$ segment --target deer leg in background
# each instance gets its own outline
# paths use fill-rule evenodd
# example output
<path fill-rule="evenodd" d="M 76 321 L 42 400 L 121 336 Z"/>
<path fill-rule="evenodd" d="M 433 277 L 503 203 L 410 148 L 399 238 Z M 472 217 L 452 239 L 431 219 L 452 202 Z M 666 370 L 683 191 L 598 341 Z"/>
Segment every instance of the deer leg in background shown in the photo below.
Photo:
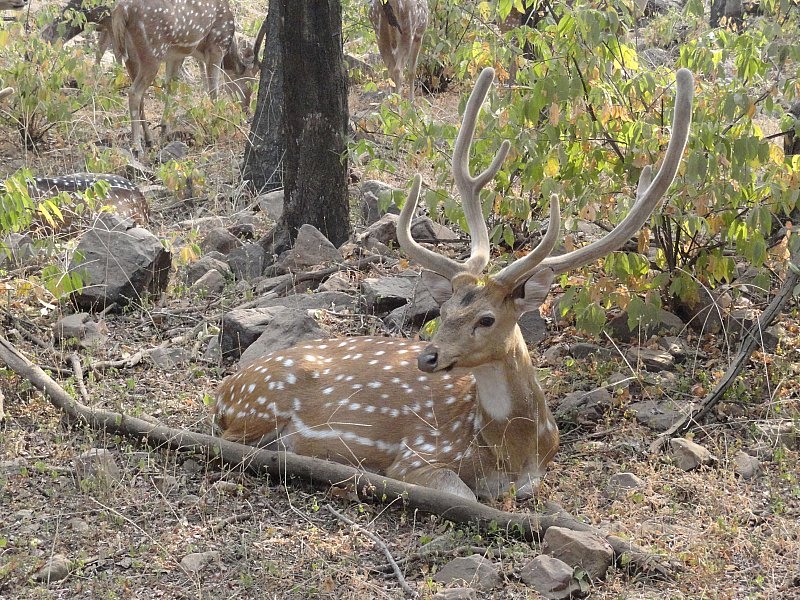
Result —
<path fill-rule="evenodd" d="M 415 88 L 417 68 L 418 59 L 424 32 L 419 32 L 412 40 L 407 63 L 405 66 L 407 83 L 409 90 L 409 99 L 413 102 L 415 94 Z"/>

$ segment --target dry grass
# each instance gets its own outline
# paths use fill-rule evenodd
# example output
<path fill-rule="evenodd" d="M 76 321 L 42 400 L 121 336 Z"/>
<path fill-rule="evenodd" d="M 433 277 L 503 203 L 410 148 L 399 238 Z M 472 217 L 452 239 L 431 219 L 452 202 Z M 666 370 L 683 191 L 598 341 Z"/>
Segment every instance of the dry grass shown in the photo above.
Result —
<path fill-rule="evenodd" d="M 0 599 L 80 598 L 400 598 L 402 593 L 377 545 L 321 509 L 328 503 L 383 539 L 401 565 L 409 584 L 426 598 L 437 590 L 429 577 L 451 557 L 473 546 L 484 547 L 505 575 L 506 585 L 493 598 L 531 598 L 535 594 L 518 581 L 518 571 L 539 549 L 499 534 L 485 538 L 429 515 L 406 512 L 401 506 L 380 508 L 355 503 L 337 493 L 311 490 L 298 481 L 279 483 L 236 472 L 224 472 L 191 456 L 138 446 L 65 423 L 46 399 L 8 372 L 0 380 L 7 416 L 0 433 Z M 614 407 L 596 427 L 573 428 L 563 423 L 564 442 L 537 501 L 553 501 L 598 526 L 679 561 L 683 567 L 670 582 L 635 579 L 616 569 L 592 587 L 591 598 L 757 599 L 800 598 L 800 490 L 797 440 L 789 449 L 778 445 L 755 425 L 798 419 L 798 355 L 800 340 L 796 309 L 783 318 L 787 334 L 777 355 L 756 354 L 740 388 L 717 409 L 714 421 L 697 432 L 696 439 L 719 458 L 715 466 L 686 474 L 666 457 L 645 452 L 655 433 L 639 425 L 626 409 L 634 399 L 667 395 L 689 402 L 693 384 L 712 381 L 727 363 L 721 339 L 692 340 L 708 357 L 684 367 L 673 387 L 658 389 L 646 384 L 616 398 Z M 133 368 L 91 373 L 87 381 L 92 403 L 137 415 L 146 414 L 173 426 L 208 431 L 206 398 L 228 371 L 205 362 L 187 345 L 192 360 L 178 369 L 163 372 L 147 361 Z M 246 123 L 236 133 L 191 151 L 190 157 L 208 177 L 200 198 L 180 202 L 164 193 L 154 199 L 154 231 L 180 248 L 198 238 L 205 226 L 184 220 L 215 215 L 225 222 L 248 201 L 240 196 L 231 201 L 226 190 L 236 187 Z M 107 317 L 110 338 L 103 347 L 82 353 L 84 364 L 126 356 L 184 332 L 207 317 L 202 300 L 187 296 L 178 270 L 163 306 Z M 0 131 L 0 178 L 24 165 L 41 174 L 84 170 L 84 148 L 99 134 L 125 146 L 128 134 L 124 105 L 112 114 L 88 113 L 79 117 L 88 127 L 74 127 L 38 154 L 23 151 L 13 142 L 14 132 Z M 31 296 L 5 299 L 4 331 L 39 365 L 65 368 L 64 358 L 17 335 L 8 315 L 13 314 L 31 332 L 45 338 L 61 312 L 44 310 Z M 542 373 L 546 391 L 553 405 L 568 391 L 602 386 L 613 371 L 627 372 L 623 361 L 598 362 L 566 361 Z M 79 482 L 73 468 L 74 457 L 96 446 L 113 450 L 122 471 L 116 482 Z M 46 585 L 29 579 L 54 554 L 65 554 L 75 567 L 67 579 Z M 441 97 L 421 99 L 418 106 L 436 119 L 456 121 L 458 90 Z M 732 456 L 742 447 L 762 458 L 762 473 L 750 482 L 733 475 Z M 647 483 L 645 489 L 615 497 L 606 490 L 610 474 L 632 470 Z M 195 575 L 184 573 L 178 564 L 186 554 L 216 550 L 220 559 Z M 340 334 L 361 331 L 366 325 L 357 317 L 327 315 L 326 326 Z M 433 538 L 445 542 L 442 553 L 420 557 L 420 548 Z M 554 332 L 537 350 L 578 334 L 564 329 Z M 353 113 L 367 106 L 357 88 L 350 97 Z M 402 185 L 409 173 L 395 173 L 394 182 Z M 270 225 L 257 216 L 262 233 Z"/>

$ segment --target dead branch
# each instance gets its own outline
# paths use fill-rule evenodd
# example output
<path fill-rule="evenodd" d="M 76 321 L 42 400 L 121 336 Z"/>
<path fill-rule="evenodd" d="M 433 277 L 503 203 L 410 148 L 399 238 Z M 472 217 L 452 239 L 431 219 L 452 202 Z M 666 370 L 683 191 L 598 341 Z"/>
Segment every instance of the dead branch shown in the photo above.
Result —
<path fill-rule="evenodd" d="M 297 477 L 320 489 L 326 489 L 332 486 L 345 487 L 357 495 L 359 501 L 382 504 L 400 503 L 406 508 L 434 514 L 458 524 L 474 526 L 483 532 L 502 530 L 531 542 L 541 541 L 547 529 L 554 526 L 592 533 L 607 541 L 612 546 L 618 566 L 638 573 L 660 578 L 670 578 L 672 570 L 678 567 L 622 538 L 606 534 L 587 524 L 580 522 L 556 505 L 549 506 L 547 512 L 509 513 L 486 505 L 432 489 L 414 485 L 325 460 L 282 452 L 270 451 L 227 441 L 217 437 L 155 424 L 125 414 L 85 405 L 69 395 L 60 385 L 20 353 L 8 340 L 0 335 L 0 358 L 19 376 L 29 381 L 46 395 L 52 404 L 67 414 L 74 423 L 84 422 L 93 429 L 112 434 L 121 434 L 141 441 L 156 449 L 161 448 L 202 455 L 209 459 L 220 459 L 229 469 L 245 469 L 283 480 Z"/>
<path fill-rule="evenodd" d="M 393 572 L 405 594 L 409 597 L 414 598 L 418 598 L 418 593 L 411 589 L 398 565 L 387 546 L 380 537 L 362 527 L 358 524 L 336 510 L 329 503 L 325 508 L 339 520 L 370 539 L 379 547 L 384 554 L 392 568 Z"/>
<path fill-rule="evenodd" d="M 800 280 L 800 272 L 794 264 L 790 263 L 794 268 L 789 269 L 785 280 L 780 290 L 759 317 L 751 329 L 743 333 L 741 348 L 723 376 L 714 388 L 696 408 L 689 411 L 651 444 L 648 450 L 652 453 L 658 453 L 672 437 L 683 435 L 701 422 L 719 402 L 749 361 L 751 355 L 761 340 L 761 334 L 782 311 Z"/>

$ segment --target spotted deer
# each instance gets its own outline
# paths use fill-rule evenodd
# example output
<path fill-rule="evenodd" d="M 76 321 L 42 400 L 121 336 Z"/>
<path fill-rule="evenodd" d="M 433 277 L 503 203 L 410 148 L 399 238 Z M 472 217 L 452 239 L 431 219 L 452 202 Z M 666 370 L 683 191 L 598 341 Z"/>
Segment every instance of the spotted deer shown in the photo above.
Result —
<path fill-rule="evenodd" d="M 693 98 L 693 77 L 687 69 L 678 70 L 672 133 L 661 168 L 653 179 L 649 165 L 642 172 L 635 204 L 622 222 L 604 238 L 559 257 L 549 255 L 560 235 L 558 196 L 551 196 L 549 228 L 539 244 L 528 254 L 491 275 L 482 274 L 489 261 L 489 237 L 480 206 L 479 192 L 497 173 L 511 146 L 505 140 L 488 169 L 474 176 L 469 172 L 469 154 L 478 114 L 494 77 L 494 69 L 483 69 L 469 98 L 454 150 L 452 168 L 471 236 L 471 255 L 462 263 L 424 247 L 411 238 L 410 225 L 420 195 L 421 175 L 415 177 L 398 222 L 398 239 L 403 250 L 426 269 L 423 278 L 436 299 L 442 301 L 440 326 L 429 344 L 392 338 L 361 337 L 313 342 L 269 354 L 226 378 L 218 389 L 214 417 L 224 439 L 325 458 L 470 499 L 490 499 L 511 490 L 521 497 L 531 497 L 558 449 L 559 434 L 517 322 L 522 313 L 537 309 L 548 294 L 554 275 L 598 260 L 623 245 L 644 224 L 675 178 L 688 136 Z"/>
<path fill-rule="evenodd" d="M 144 93 L 154 81 L 161 63 L 166 62 L 166 78 L 168 82 L 175 79 L 185 57 L 194 56 L 202 64 L 209 94 L 214 100 L 220 87 L 222 69 L 225 68 L 231 78 L 238 79 L 247 75 L 248 68 L 237 49 L 234 33 L 234 19 L 227 0 L 120 0 L 111 12 L 111 29 L 115 52 L 122 57 L 132 80 L 128 98 L 131 122 L 132 150 L 140 155 L 144 144 L 150 146 L 152 142 L 143 111 Z"/>
<path fill-rule="evenodd" d="M 409 90 L 409 99 L 413 101 L 418 57 L 423 37 L 428 25 L 429 12 L 427 0 L 372 0 L 369 16 L 375 32 L 380 53 L 395 87 L 395 92 L 400 94 L 404 82 Z"/>

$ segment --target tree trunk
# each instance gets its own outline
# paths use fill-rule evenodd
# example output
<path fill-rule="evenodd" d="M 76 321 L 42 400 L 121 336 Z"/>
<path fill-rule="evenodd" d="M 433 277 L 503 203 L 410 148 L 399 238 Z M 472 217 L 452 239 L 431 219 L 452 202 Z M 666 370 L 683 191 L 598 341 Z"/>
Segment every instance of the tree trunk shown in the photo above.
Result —
<path fill-rule="evenodd" d="M 281 44 L 279 0 L 271 0 L 267 17 L 266 46 L 262 57 L 255 57 L 262 62 L 256 107 L 249 137 L 245 150 L 243 174 L 243 179 L 248 182 L 253 191 L 260 193 L 282 188 L 284 184 L 285 125 L 283 112 L 284 94 L 284 82 Z"/>
<path fill-rule="evenodd" d="M 282 0 L 283 29 L 284 107 L 286 150 L 284 192 L 284 211 L 279 226 L 285 227 L 293 241 L 300 226 L 307 223 L 316 227 L 336 246 L 348 239 L 350 232 L 347 182 L 346 141 L 348 118 L 347 81 L 343 58 L 341 0 Z"/>

